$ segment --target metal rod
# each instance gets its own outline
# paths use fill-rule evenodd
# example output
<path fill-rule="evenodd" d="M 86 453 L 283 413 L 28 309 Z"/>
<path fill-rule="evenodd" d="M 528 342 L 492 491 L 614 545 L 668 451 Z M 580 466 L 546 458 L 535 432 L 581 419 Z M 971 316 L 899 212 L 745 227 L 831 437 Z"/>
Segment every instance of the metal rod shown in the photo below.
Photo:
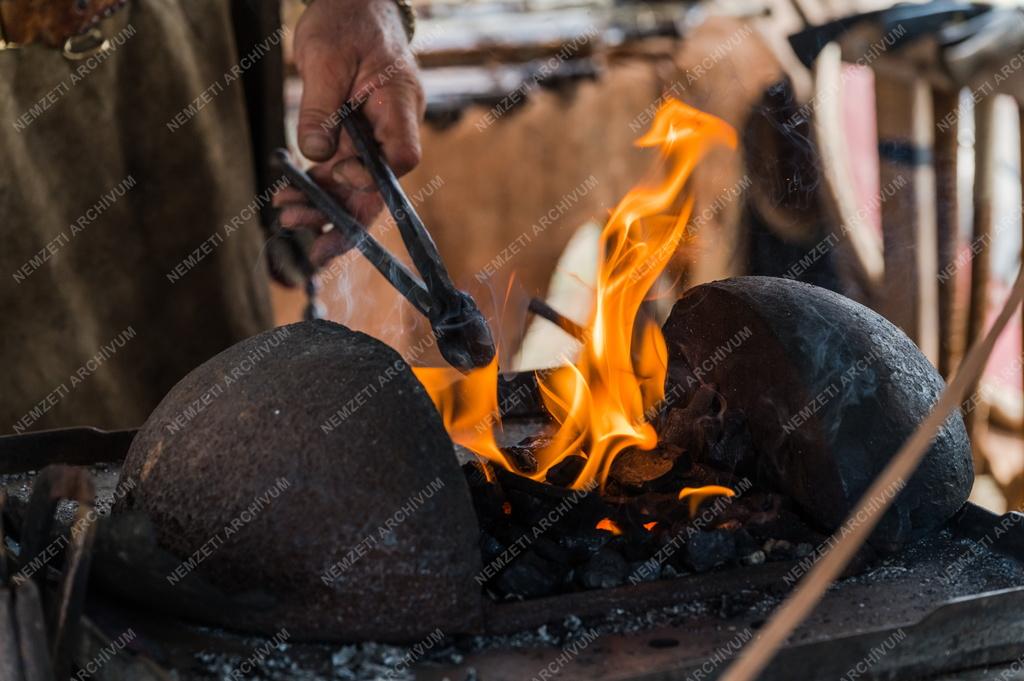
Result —
<path fill-rule="evenodd" d="M 531 298 L 528 307 L 529 310 L 540 317 L 556 325 L 568 334 L 583 343 L 587 335 L 587 329 L 558 312 L 544 301 L 538 298 Z"/>

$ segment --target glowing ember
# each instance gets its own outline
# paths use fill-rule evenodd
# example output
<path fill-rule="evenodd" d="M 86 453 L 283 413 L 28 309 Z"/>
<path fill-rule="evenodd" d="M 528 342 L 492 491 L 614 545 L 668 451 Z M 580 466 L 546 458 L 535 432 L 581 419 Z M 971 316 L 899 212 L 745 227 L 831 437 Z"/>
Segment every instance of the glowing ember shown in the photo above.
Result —
<path fill-rule="evenodd" d="M 644 523 L 643 526 L 646 530 L 651 531 L 652 531 L 657 524 L 658 524 L 657 521 L 651 521 L 653 522 Z"/>
<path fill-rule="evenodd" d="M 698 508 L 703 501 L 712 496 L 722 496 L 731 497 L 735 496 L 735 492 L 731 489 L 727 487 L 716 485 L 709 485 L 696 488 L 684 487 L 679 493 L 678 498 L 681 500 L 689 498 L 689 508 L 691 516 L 695 516 Z"/>
<path fill-rule="evenodd" d="M 595 309 L 583 347 L 575 364 L 537 375 L 545 407 L 558 425 L 549 445 L 537 452 L 538 467 L 528 477 L 544 481 L 547 470 L 571 454 L 583 455 L 587 462 L 571 488 L 583 490 L 597 481 L 603 486 L 613 459 L 628 447 L 651 451 L 657 444 L 657 436 L 648 418 L 662 399 L 668 354 L 660 330 L 654 320 L 638 319 L 639 309 L 655 281 L 685 238 L 692 201 L 680 199 L 697 162 L 717 143 L 736 148 L 736 132 L 722 120 L 671 99 L 661 107 L 649 131 L 636 142 L 639 147 L 659 148 L 668 167 L 666 177 L 655 186 L 639 186 L 630 191 L 613 211 L 601 234 Z M 497 408 L 497 367 L 495 363 L 464 377 L 453 369 L 415 369 L 433 399 L 453 440 L 498 466 L 515 470 L 498 448 L 492 430 L 500 424 Z"/>
<path fill-rule="evenodd" d="M 622 535 L 622 530 L 615 522 L 608 518 L 603 518 L 595 525 L 596 529 L 607 531 L 615 535 Z"/>

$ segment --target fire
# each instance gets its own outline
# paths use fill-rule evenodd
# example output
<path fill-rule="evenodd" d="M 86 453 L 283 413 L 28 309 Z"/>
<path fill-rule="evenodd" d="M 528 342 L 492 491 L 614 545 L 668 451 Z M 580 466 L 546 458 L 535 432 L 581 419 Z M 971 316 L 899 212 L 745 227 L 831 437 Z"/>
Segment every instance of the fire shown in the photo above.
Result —
<path fill-rule="evenodd" d="M 417 367 L 412 370 L 430 395 L 452 440 L 492 463 L 501 467 L 511 469 L 496 442 L 493 427 L 500 424 L 497 392 L 498 360 L 497 355 L 488 366 L 464 375 L 456 369 L 448 367 Z"/>
<path fill-rule="evenodd" d="M 548 469 L 569 455 L 580 454 L 587 460 L 572 488 L 585 489 L 597 482 L 603 485 L 614 457 L 628 448 L 654 449 L 658 438 L 649 420 L 663 396 L 667 351 L 659 327 L 653 320 L 639 317 L 642 302 L 676 250 L 684 243 L 692 201 L 682 195 L 698 161 L 716 144 L 736 147 L 736 133 L 726 122 L 671 99 L 661 107 L 649 131 L 635 143 L 641 147 L 659 149 L 668 168 L 664 179 L 654 186 L 638 186 L 627 193 L 610 216 L 601 234 L 595 309 L 576 363 L 537 375 L 545 406 L 558 425 L 548 446 L 537 452 L 538 468 L 528 476 L 542 481 Z M 453 369 L 415 369 L 433 399 L 453 440 L 498 466 L 514 470 L 497 446 L 492 430 L 499 425 L 496 363 L 464 377 Z"/>
<path fill-rule="evenodd" d="M 622 534 L 621 528 L 613 521 L 609 518 L 603 518 L 595 525 L 596 529 L 607 531 L 617 536 Z"/>
<path fill-rule="evenodd" d="M 689 508 L 691 517 L 696 515 L 697 510 L 703 501 L 712 496 L 722 496 L 731 497 L 735 496 L 735 492 L 731 489 L 727 487 L 716 485 L 708 485 L 696 488 L 684 487 L 679 493 L 678 498 L 681 500 L 689 498 Z"/>

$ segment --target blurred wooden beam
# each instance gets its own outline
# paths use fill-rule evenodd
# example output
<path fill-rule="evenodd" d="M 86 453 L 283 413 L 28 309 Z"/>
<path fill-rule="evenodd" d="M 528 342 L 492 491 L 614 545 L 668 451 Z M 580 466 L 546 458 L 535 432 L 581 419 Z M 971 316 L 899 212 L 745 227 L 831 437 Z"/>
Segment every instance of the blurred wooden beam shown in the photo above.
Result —
<path fill-rule="evenodd" d="M 878 305 L 879 289 L 883 286 L 885 265 L 882 245 L 868 216 L 860 206 L 850 162 L 850 156 L 844 132 L 843 112 L 843 67 L 840 48 L 837 43 L 831 43 L 823 49 L 814 65 L 814 124 L 815 142 L 819 150 L 824 181 L 821 194 L 825 208 L 845 237 L 838 247 L 843 263 L 857 283 L 858 288 L 866 293 L 866 301 L 873 307 Z"/>
<path fill-rule="evenodd" d="M 972 253 L 970 303 L 967 332 L 967 344 L 971 345 L 984 334 L 990 290 L 991 264 L 991 244 L 993 233 L 995 182 L 995 161 L 993 132 L 995 127 L 995 97 L 982 97 L 976 102 L 974 113 L 974 154 L 975 162 L 972 205 L 973 219 L 970 249 Z M 966 412 L 967 431 L 973 442 L 980 441 L 984 436 L 988 410 L 977 407 Z M 968 395 L 975 395 L 980 381 L 971 386 Z M 976 400 L 978 406 L 983 406 L 983 400 Z"/>
<path fill-rule="evenodd" d="M 936 198 L 936 180 L 933 155 L 934 129 L 931 89 L 924 79 L 905 80 L 894 78 L 886 74 L 876 73 L 876 105 L 878 121 L 880 184 L 883 195 L 892 192 L 881 205 L 885 261 L 884 294 L 880 310 L 911 337 L 934 365 L 939 366 L 939 306 Z"/>
<path fill-rule="evenodd" d="M 965 349 L 966 327 L 966 315 L 957 309 L 957 260 L 960 225 L 957 166 L 958 144 L 959 92 L 934 91 L 932 96 L 933 108 L 933 120 L 947 123 L 936 127 L 935 138 L 935 169 L 937 200 L 937 267 L 939 274 L 939 371 L 946 379 L 954 373 Z"/>

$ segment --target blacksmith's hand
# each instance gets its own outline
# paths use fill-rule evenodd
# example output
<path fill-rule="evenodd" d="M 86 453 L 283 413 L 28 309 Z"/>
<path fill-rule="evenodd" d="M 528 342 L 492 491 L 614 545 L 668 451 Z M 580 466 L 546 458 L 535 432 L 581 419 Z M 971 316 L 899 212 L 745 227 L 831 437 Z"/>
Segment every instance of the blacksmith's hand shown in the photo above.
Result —
<path fill-rule="evenodd" d="M 367 226 L 384 206 L 370 176 L 359 161 L 352 142 L 340 128 L 346 102 L 360 101 L 388 163 L 399 177 L 417 165 L 420 159 L 419 123 L 426 105 L 415 61 L 396 0 L 312 0 L 296 25 L 294 44 L 295 61 L 303 82 L 297 137 L 301 153 L 316 164 L 309 171 L 311 176 L 341 201 L 354 217 Z M 289 186 L 276 194 L 273 204 L 281 208 L 280 221 L 284 228 L 320 230 L 328 219 L 306 203 L 301 193 Z M 351 247 L 336 229 L 317 237 L 309 256 L 316 267 Z"/>

